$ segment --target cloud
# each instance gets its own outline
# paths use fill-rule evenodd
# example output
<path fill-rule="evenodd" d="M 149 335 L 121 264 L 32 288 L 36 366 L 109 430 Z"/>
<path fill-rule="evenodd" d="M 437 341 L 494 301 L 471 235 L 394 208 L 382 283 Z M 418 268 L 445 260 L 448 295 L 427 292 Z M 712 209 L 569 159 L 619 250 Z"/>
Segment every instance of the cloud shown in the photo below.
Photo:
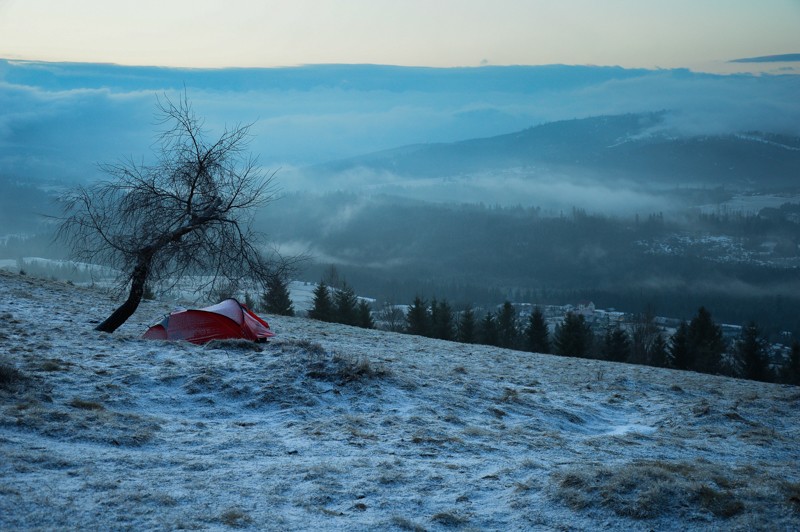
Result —
<path fill-rule="evenodd" d="M 293 168 L 416 143 L 445 142 L 498 135 L 549 121 L 612 114 L 672 109 L 667 127 L 676 132 L 698 134 L 745 130 L 762 130 L 800 134 L 800 76 L 715 76 L 680 70 L 654 71 L 591 67 L 490 67 L 466 69 L 432 69 L 335 65 L 277 69 L 242 69 L 202 70 L 12 62 L 0 60 L 0 172 L 22 176 L 73 179 L 97 175 L 96 163 L 127 157 L 148 157 L 157 127 L 154 122 L 156 95 L 177 96 L 185 89 L 212 135 L 233 124 L 254 122 L 251 149 L 267 168 Z"/>
<path fill-rule="evenodd" d="M 346 190 L 356 191 L 373 196 L 384 195 L 444 203 L 474 203 L 533 206 L 541 207 L 545 214 L 554 215 L 571 212 L 574 207 L 593 213 L 611 213 L 628 215 L 670 211 L 678 207 L 674 199 L 623 180 L 611 180 L 588 174 L 585 169 L 561 168 L 518 169 L 501 172 L 480 173 L 451 179 L 401 177 L 389 172 L 356 167 L 336 175 L 335 181 L 327 182 L 316 179 L 311 170 L 294 168 L 284 174 L 288 190 L 326 192 Z M 331 211 L 323 226 L 337 229 L 345 225 L 370 203 L 363 197 L 358 201 L 349 203 L 346 209 Z"/>
<path fill-rule="evenodd" d="M 547 121 L 559 120 L 569 117 L 581 118 L 590 116 L 648 112 L 660 110 L 669 110 L 667 127 L 677 134 L 714 134 L 753 130 L 800 135 L 800 101 L 792 94 L 800 94 L 800 76 L 717 76 L 676 71 L 664 71 L 634 78 L 608 81 L 580 89 L 568 94 L 554 93 L 541 96 L 538 103 L 546 110 Z"/>
<path fill-rule="evenodd" d="M 319 246 L 311 242 L 292 240 L 280 241 L 276 246 L 282 256 L 302 256 L 307 257 L 312 260 L 317 264 L 329 264 L 339 266 L 347 266 L 364 267 L 377 269 L 394 268 L 401 267 L 409 263 L 411 259 L 405 258 L 388 258 L 384 260 L 367 262 L 351 260 L 345 257 L 336 256 L 322 250 Z"/>
<path fill-rule="evenodd" d="M 91 89 L 77 89 L 55 92 L 0 82 L 0 142 L 0 171 L 15 176 L 73 180 L 97 174 L 96 164 L 104 159 L 98 156 L 122 157 L 140 153 L 153 141 L 148 122 L 141 124 L 139 118 L 146 106 L 147 96 L 133 93 L 118 95 L 105 90 Z"/>

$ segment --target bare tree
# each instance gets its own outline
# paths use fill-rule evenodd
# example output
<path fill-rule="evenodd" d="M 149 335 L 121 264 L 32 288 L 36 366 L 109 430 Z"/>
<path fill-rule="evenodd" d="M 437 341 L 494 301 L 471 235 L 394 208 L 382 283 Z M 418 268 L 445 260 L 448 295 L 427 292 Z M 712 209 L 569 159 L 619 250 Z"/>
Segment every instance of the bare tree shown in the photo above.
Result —
<path fill-rule="evenodd" d="M 400 307 L 389 300 L 385 300 L 376 314 L 376 315 L 381 327 L 393 332 L 403 332 L 405 325 L 405 313 Z"/>
<path fill-rule="evenodd" d="M 633 324 L 631 332 L 631 347 L 630 362 L 637 364 L 658 365 L 658 361 L 653 358 L 659 358 L 662 338 L 662 333 L 660 328 L 655 321 L 655 314 L 652 308 L 648 308 L 642 313 L 636 314 L 633 319 Z"/>
<path fill-rule="evenodd" d="M 274 200 L 273 173 L 265 174 L 247 151 L 251 123 L 225 130 L 216 140 L 208 140 L 203 121 L 196 116 L 185 93 L 176 103 L 166 97 L 157 102 L 159 122 L 163 129 L 157 140 L 154 164 L 137 163 L 132 160 L 100 166 L 110 179 L 76 189 L 67 196 L 58 237 L 67 241 L 76 258 L 113 267 L 120 272 L 118 278 L 120 293 L 128 289 L 127 299 L 95 329 L 112 333 L 135 312 L 148 286 L 170 287 L 186 276 L 197 280 L 197 290 L 214 290 L 221 285 L 249 280 L 264 287 L 271 276 L 283 274 L 293 261 L 281 259 L 276 253 L 264 254 L 262 236 L 253 230 L 251 222 L 256 209 Z"/>

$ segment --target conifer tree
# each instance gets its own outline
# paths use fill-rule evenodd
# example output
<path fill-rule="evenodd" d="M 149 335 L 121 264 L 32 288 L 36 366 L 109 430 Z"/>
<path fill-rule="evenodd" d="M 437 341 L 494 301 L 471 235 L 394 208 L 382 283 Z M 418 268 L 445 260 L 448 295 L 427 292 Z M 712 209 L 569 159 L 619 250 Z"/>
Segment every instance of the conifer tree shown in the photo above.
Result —
<path fill-rule="evenodd" d="M 741 377 L 752 380 L 765 381 L 770 381 L 771 379 L 766 350 L 766 344 L 756 323 L 752 321 L 743 327 L 739 338 L 736 343 L 734 352 Z"/>
<path fill-rule="evenodd" d="M 268 313 L 287 316 L 295 316 L 293 305 L 288 288 L 288 284 L 282 276 L 278 275 L 274 275 L 268 280 L 266 292 L 262 295 L 262 303 L 264 310 Z"/>
<path fill-rule="evenodd" d="M 556 326 L 555 337 L 554 341 L 556 354 L 564 356 L 585 357 L 589 355 L 592 344 L 593 335 L 590 328 L 586 323 L 583 315 L 568 312 L 562 324 Z"/>
<path fill-rule="evenodd" d="M 358 321 L 358 299 L 352 287 L 345 282 L 342 282 L 342 288 L 335 291 L 334 298 L 334 305 L 335 309 L 333 321 L 348 325 L 356 325 Z"/>
<path fill-rule="evenodd" d="M 525 340 L 527 350 L 538 353 L 550 353 L 551 349 L 548 326 L 540 309 L 537 305 L 533 310 L 530 316 L 525 332 Z"/>
<path fill-rule="evenodd" d="M 475 343 L 476 339 L 476 324 L 474 311 L 471 306 L 467 306 L 467 308 L 460 314 L 458 322 L 456 338 L 459 342 L 466 343 Z"/>
<path fill-rule="evenodd" d="M 334 308 L 330 296 L 329 288 L 324 281 L 321 281 L 314 290 L 314 295 L 313 306 L 309 313 L 310 318 L 322 321 L 329 322 L 333 321 L 334 315 Z"/>
<path fill-rule="evenodd" d="M 688 342 L 693 364 L 691 369 L 705 373 L 716 373 L 722 368 L 722 356 L 726 350 L 721 328 L 712 320 L 710 312 L 704 307 L 700 307 L 697 314 L 689 324 L 688 335 Z"/>
<path fill-rule="evenodd" d="M 667 367 L 669 360 L 669 352 L 667 343 L 663 335 L 659 333 L 654 337 L 652 342 L 648 351 L 648 365 L 659 367 Z"/>
<path fill-rule="evenodd" d="M 409 308 L 406 315 L 407 328 L 406 329 L 409 334 L 423 336 L 427 336 L 429 333 L 429 315 L 426 303 L 421 297 L 416 296 L 413 303 Z"/>
<path fill-rule="evenodd" d="M 630 355 L 630 341 L 627 332 L 618 325 L 607 328 L 604 338 L 602 353 L 603 359 L 618 362 L 624 362 L 628 360 Z"/>
<path fill-rule="evenodd" d="M 368 329 L 373 329 L 375 326 L 374 320 L 373 320 L 369 303 L 365 300 L 361 299 L 359 302 L 357 310 L 357 326 Z"/>
<path fill-rule="evenodd" d="M 787 365 L 784 368 L 782 372 L 782 378 L 783 382 L 791 385 L 800 386 L 800 343 L 796 340 L 792 343 L 790 358 Z"/>
<path fill-rule="evenodd" d="M 689 345 L 689 340 L 688 336 L 689 327 L 687 321 L 681 321 L 676 331 L 671 338 L 669 351 L 671 362 L 671 366 L 680 370 L 687 370 L 691 368 L 693 363 Z"/>
<path fill-rule="evenodd" d="M 453 340 L 454 336 L 453 313 L 451 308 L 446 299 L 438 302 L 434 299 L 431 304 L 431 336 L 435 338 L 446 340 Z"/>
<path fill-rule="evenodd" d="M 484 317 L 480 324 L 480 343 L 486 345 L 499 346 L 499 337 L 496 318 L 492 312 L 488 312 Z"/>
<path fill-rule="evenodd" d="M 510 348 L 515 348 L 517 344 L 518 333 L 516 319 L 516 311 L 514 307 L 509 301 L 505 301 L 498 315 L 497 320 L 498 342 L 501 347 Z"/>

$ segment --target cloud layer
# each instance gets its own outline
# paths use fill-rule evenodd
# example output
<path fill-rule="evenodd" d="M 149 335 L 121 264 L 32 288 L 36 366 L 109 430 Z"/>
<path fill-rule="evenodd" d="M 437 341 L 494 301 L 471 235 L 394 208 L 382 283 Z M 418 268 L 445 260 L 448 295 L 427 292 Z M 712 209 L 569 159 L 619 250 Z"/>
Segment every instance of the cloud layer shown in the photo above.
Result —
<path fill-rule="evenodd" d="M 672 131 L 696 134 L 752 130 L 800 134 L 800 76 L 717 76 L 680 70 L 652 71 L 602 67 L 496 67 L 444 69 L 333 65 L 274 69 L 197 70 L 0 61 L 0 172 L 18 178 L 80 179 L 97 175 L 96 163 L 131 157 L 147 157 L 157 130 L 154 114 L 157 95 L 175 97 L 185 90 L 212 134 L 234 123 L 254 122 L 252 149 L 269 168 L 301 166 L 417 143 L 445 142 L 496 135 L 551 121 L 600 115 L 670 109 Z"/>

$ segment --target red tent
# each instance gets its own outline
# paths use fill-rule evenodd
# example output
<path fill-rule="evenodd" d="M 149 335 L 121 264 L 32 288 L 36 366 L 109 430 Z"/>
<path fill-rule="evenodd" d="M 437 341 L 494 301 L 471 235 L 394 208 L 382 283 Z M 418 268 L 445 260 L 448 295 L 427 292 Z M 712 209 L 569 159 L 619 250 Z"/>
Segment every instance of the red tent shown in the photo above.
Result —
<path fill-rule="evenodd" d="M 168 315 L 159 323 L 152 326 L 144 333 L 143 338 L 152 339 L 185 340 L 193 343 L 200 344 L 216 339 L 244 338 L 258 342 L 262 342 L 273 336 L 268 324 L 245 306 L 235 299 L 226 299 L 218 304 L 200 309 L 191 309 L 174 311 Z"/>

